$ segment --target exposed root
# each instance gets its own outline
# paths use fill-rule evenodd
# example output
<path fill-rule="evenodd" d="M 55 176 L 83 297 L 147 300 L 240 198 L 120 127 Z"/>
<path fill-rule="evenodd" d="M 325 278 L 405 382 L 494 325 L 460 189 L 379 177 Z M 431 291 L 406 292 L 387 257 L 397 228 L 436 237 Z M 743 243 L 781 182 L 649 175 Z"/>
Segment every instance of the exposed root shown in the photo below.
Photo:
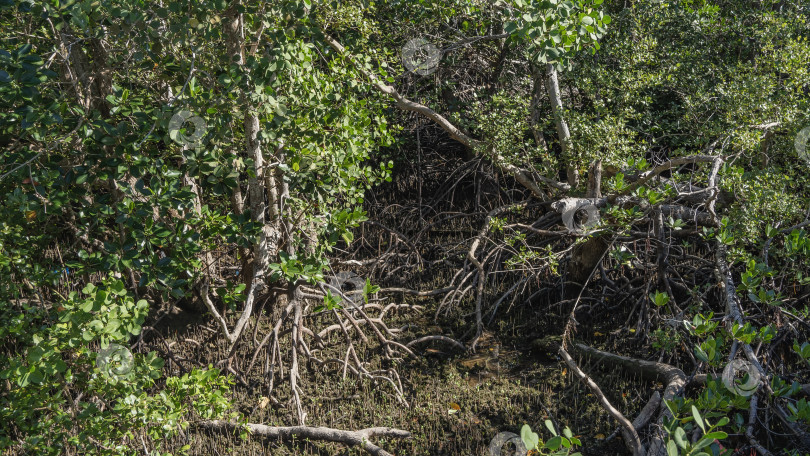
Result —
<path fill-rule="evenodd" d="M 243 425 L 218 420 L 195 422 L 196 427 L 212 431 L 238 431 L 245 428 L 254 435 L 259 435 L 269 439 L 288 440 L 295 438 L 334 442 L 352 446 L 358 446 L 370 455 L 377 456 L 393 456 L 393 454 L 372 443 L 370 439 L 377 437 L 402 438 L 410 438 L 411 434 L 403 430 L 385 427 L 368 428 L 356 431 L 351 431 L 322 427 L 299 426 L 287 427 L 268 426 L 261 424 L 248 423 Z"/>
<path fill-rule="evenodd" d="M 591 390 L 603 407 L 612 416 L 621 424 L 625 443 L 634 456 L 645 456 L 646 452 L 644 447 L 641 442 L 638 434 L 632 423 L 619 411 L 611 404 L 599 387 L 589 376 L 582 371 L 564 348 L 560 347 L 558 352 L 569 367 Z"/>

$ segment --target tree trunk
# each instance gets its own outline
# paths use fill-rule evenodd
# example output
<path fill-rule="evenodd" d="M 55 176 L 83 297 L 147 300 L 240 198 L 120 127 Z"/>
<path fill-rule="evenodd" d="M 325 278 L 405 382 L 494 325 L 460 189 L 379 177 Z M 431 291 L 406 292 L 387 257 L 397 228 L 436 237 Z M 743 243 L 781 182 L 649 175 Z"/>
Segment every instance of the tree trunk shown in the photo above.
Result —
<path fill-rule="evenodd" d="M 579 183 L 579 175 L 572 152 L 570 133 L 569 129 L 564 117 L 556 68 L 551 64 L 546 64 L 546 88 L 551 102 L 555 123 L 562 152 L 562 158 L 567 167 L 567 179 L 572 188 L 576 188 Z"/>

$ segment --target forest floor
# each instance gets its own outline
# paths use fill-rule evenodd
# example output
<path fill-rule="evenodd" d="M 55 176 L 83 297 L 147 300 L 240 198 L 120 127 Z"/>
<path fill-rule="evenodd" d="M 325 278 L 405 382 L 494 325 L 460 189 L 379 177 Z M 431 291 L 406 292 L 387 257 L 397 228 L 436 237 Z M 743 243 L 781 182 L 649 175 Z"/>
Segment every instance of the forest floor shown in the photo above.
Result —
<path fill-rule="evenodd" d="M 346 429 L 360 429 L 375 426 L 388 426 L 411 431 L 412 439 L 376 442 L 398 455 L 490 455 L 489 444 L 501 432 L 519 433 L 522 425 L 528 423 L 535 429 L 542 428 L 544 419 L 551 419 L 560 429 L 568 425 L 583 441 L 582 453 L 586 455 L 626 454 L 620 434 L 606 440 L 618 428 L 587 388 L 566 367 L 556 354 L 544 349 L 545 336 L 560 331 L 565 316 L 527 307 L 517 308 L 494 323 L 501 329 L 499 339 L 491 331 L 484 334 L 475 354 L 463 353 L 450 347 L 427 348 L 419 352 L 420 358 L 404 361 L 399 368 L 408 406 L 400 404 L 387 386 L 349 377 L 344 380 L 339 370 L 327 372 L 314 368 L 305 370 L 303 376 L 303 404 L 310 425 Z M 364 454 L 359 450 L 328 443 L 278 442 L 249 437 L 245 440 L 236 435 L 189 432 L 171 444 L 177 448 L 190 443 L 190 454 L 199 455 L 347 455 Z M 188 359 L 218 361 L 226 348 L 215 334 L 194 324 L 186 311 L 164 320 L 157 328 L 178 356 Z M 646 402 L 654 386 L 619 370 L 590 365 L 586 359 L 578 359 L 581 367 L 604 386 L 610 400 L 630 416 L 635 416 Z M 244 387 L 237 382 L 233 388 L 233 403 L 251 422 L 287 426 L 295 421 L 290 404 L 273 404 L 259 391 Z M 603 346 L 612 338 L 609 327 L 617 327 L 608 318 L 580 328 L 587 331 L 594 346 Z M 281 395 L 285 396 L 286 385 L 280 383 Z M 429 303 L 423 314 L 432 315 Z M 414 321 L 403 316 L 402 323 Z M 203 341 L 199 346 L 188 340 Z M 624 391 L 619 397 L 612 392 Z"/>
<path fill-rule="evenodd" d="M 492 179 L 479 178 L 476 164 L 433 157 L 427 171 L 405 170 L 392 183 L 370 191 L 364 204 L 370 220 L 355 232 L 355 242 L 338 250 L 331 274 L 348 270 L 383 288 L 370 303 L 378 309 L 400 305 L 374 321 L 380 329 L 364 327 L 368 339 L 345 312 L 339 320 L 308 306 L 303 310 L 297 388 L 306 425 L 349 430 L 386 426 L 411 432 L 410 439 L 375 439 L 374 443 L 396 455 L 453 456 L 493 456 L 489 445 L 502 432 L 518 433 L 525 423 L 539 432 L 550 419 L 559 431 L 567 426 L 581 439 L 584 456 L 629 455 L 617 425 L 589 389 L 558 356 L 557 344 L 568 324 L 577 342 L 611 353 L 675 365 L 689 365 L 683 354 L 691 352 L 674 330 L 652 332 L 646 306 L 638 306 L 654 279 L 650 269 L 629 264 L 610 264 L 598 273 L 617 290 L 608 294 L 600 280 L 586 281 L 586 286 L 560 279 L 555 267 L 528 273 L 507 266 L 490 272 L 482 313 L 483 333 L 476 339 L 476 305 L 473 294 L 448 292 L 448 286 L 461 290 L 467 283 L 458 284 L 455 277 L 476 272 L 464 261 L 488 211 L 512 203 Z M 155 331 L 147 330 L 140 351 L 159 350 L 171 375 L 180 375 L 192 368 L 213 365 L 235 375 L 229 398 L 248 422 L 274 426 L 294 426 L 301 423 L 291 386 L 291 319 L 284 311 L 285 299 L 272 295 L 256 299 L 260 304 L 236 351 L 229 356 L 227 343 L 209 317 L 177 309 L 148 323 Z M 164 448 L 170 452 L 188 444 L 191 455 L 361 455 L 363 450 L 333 443 L 267 440 L 260 437 L 191 429 Z M 627 417 L 636 417 L 655 392 L 666 385 L 641 378 L 639 373 L 597 363 L 572 351 L 576 364 L 597 383 L 608 400 Z M 678 260 L 692 265 L 691 287 L 704 289 L 705 306 L 711 309 L 723 309 L 721 288 L 711 275 L 711 249 L 698 244 L 682 247 Z M 442 340 L 412 346 L 413 356 L 400 348 L 422 337 L 441 335 L 464 344 L 464 351 Z M 530 207 L 514 217 L 550 224 L 557 223 L 537 207 Z M 629 241 L 628 248 L 652 258 L 649 241 Z M 351 371 L 361 366 L 382 374 L 373 380 Z M 272 351 L 266 341 L 278 327 L 278 344 Z M 392 351 L 377 339 L 387 338 L 401 345 Z M 734 445 L 744 440 L 743 435 L 732 435 L 724 444 Z M 665 325 L 676 321 L 655 313 L 656 320 Z M 432 294 L 422 297 L 392 290 L 409 290 Z M 530 285 L 504 300 L 519 283 Z M 648 443 L 652 425 L 639 436 Z M 526 240 L 539 250 L 543 244 L 535 238 Z M 494 456 L 511 456 L 507 448 Z"/>

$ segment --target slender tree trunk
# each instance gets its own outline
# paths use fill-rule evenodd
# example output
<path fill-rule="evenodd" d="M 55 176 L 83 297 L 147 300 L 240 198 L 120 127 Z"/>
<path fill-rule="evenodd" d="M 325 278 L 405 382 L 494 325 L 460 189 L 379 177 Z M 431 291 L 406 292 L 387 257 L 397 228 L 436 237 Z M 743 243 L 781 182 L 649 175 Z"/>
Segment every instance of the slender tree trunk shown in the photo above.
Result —
<path fill-rule="evenodd" d="M 544 77 L 539 67 L 533 65 L 533 81 L 534 87 L 532 93 L 532 99 L 530 107 L 531 114 L 530 119 L 530 124 L 536 145 L 545 152 L 548 152 L 548 147 L 544 134 L 543 136 L 542 128 L 539 124 L 540 112 L 539 105 L 542 98 L 544 86 Z"/>
<path fill-rule="evenodd" d="M 280 213 L 278 209 L 278 195 L 275 170 L 266 168 L 260 141 L 261 124 L 258 115 L 250 104 L 247 96 L 241 98 L 242 109 L 245 113 L 244 124 L 246 147 L 246 154 L 253 162 L 253 175 L 248 180 L 249 191 L 248 196 L 252 220 L 262 227 L 259 238 L 253 248 L 253 258 L 252 267 L 243 267 L 243 273 L 248 286 L 252 288 L 263 282 L 270 259 L 277 254 L 279 234 L 278 226 Z M 226 15 L 225 29 L 227 37 L 226 44 L 230 62 L 237 64 L 244 69 L 244 58 L 243 42 L 244 27 L 243 18 L 234 4 Z M 245 310 L 248 311 L 248 305 L 252 305 L 250 298 Z M 249 291 L 249 298 L 254 293 Z"/>
<path fill-rule="evenodd" d="M 579 175 L 572 152 L 570 133 L 569 129 L 564 117 L 557 72 L 556 68 L 551 64 L 546 64 L 546 89 L 550 99 L 559 141 L 562 149 L 562 157 L 567 167 L 567 179 L 572 188 L 576 188 L 579 183 Z"/>
<path fill-rule="evenodd" d="M 586 198 L 602 198 L 601 189 L 602 163 L 601 159 L 593 161 L 589 169 L 588 176 L 588 183 L 586 195 Z"/>
<path fill-rule="evenodd" d="M 59 33 L 63 52 L 66 56 L 65 63 L 65 73 L 74 89 L 80 105 L 86 110 L 97 109 L 106 117 L 110 115 L 110 106 L 105 97 L 111 93 L 112 87 L 111 70 L 107 63 L 107 53 L 101 40 L 96 37 L 80 40 L 68 25 Z M 85 45 L 88 51 L 81 46 Z"/>
<path fill-rule="evenodd" d="M 265 172 L 263 156 L 258 137 L 260 129 L 259 117 L 249 112 L 245 114 L 245 137 L 247 145 L 247 156 L 253 160 L 255 176 L 251 176 L 248 181 L 249 191 L 249 201 L 252 220 L 262 228 L 254 248 L 254 277 L 261 277 L 269 262 L 268 242 L 269 238 L 265 215 L 266 208 L 265 199 Z"/>

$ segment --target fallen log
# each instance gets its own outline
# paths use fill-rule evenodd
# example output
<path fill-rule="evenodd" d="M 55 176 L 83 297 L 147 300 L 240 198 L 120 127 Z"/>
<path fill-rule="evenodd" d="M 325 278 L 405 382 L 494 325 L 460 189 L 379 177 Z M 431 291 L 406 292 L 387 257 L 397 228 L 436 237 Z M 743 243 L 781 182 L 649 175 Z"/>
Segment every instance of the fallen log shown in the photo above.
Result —
<path fill-rule="evenodd" d="M 386 427 L 380 427 L 368 428 L 356 431 L 341 430 L 332 428 L 307 426 L 291 426 L 287 427 L 248 423 L 243 425 L 236 423 L 217 420 L 196 422 L 195 427 L 213 431 L 233 431 L 245 428 L 255 435 L 260 435 L 265 438 L 281 440 L 289 440 L 295 438 L 325 441 L 340 443 L 350 446 L 358 446 L 368 453 L 374 456 L 393 456 L 393 454 L 373 444 L 369 439 L 377 437 L 410 438 L 411 434 L 407 431 Z"/>

